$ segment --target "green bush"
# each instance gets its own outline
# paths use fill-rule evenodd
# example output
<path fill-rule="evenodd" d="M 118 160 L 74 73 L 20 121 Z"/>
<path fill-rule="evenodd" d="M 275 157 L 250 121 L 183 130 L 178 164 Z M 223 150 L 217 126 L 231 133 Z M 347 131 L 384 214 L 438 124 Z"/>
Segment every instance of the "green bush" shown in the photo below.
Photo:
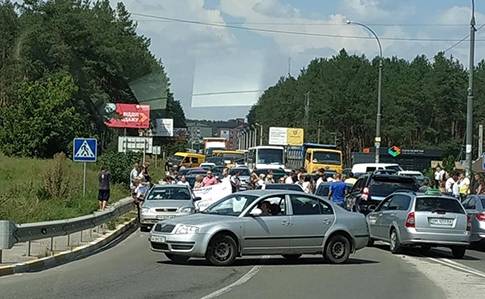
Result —
<path fill-rule="evenodd" d="M 120 152 L 110 151 L 103 154 L 100 158 L 100 164 L 105 166 L 109 170 L 111 174 L 111 182 L 114 183 L 123 184 L 127 186 L 129 185 L 129 175 L 134 163 L 141 161 L 141 154 L 132 152 L 124 153 Z"/>
<path fill-rule="evenodd" d="M 69 197 L 72 185 L 69 173 L 69 168 L 67 164 L 67 159 L 65 153 L 59 153 L 54 155 L 54 159 L 52 165 L 46 169 L 46 170 L 43 174 L 43 184 L 40 189 L 37 193 L 39 199 L 48 199 L 52 198 L 61 199 L 65 199 Z"/>

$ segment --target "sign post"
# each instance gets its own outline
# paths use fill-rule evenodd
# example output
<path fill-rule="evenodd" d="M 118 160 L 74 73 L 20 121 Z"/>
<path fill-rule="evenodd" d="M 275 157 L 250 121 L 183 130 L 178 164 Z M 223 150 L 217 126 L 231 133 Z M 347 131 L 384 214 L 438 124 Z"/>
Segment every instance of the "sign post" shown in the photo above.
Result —
<path fill-rule="evenodd" d="M 94 138 L 75 138 L 73 141 L 73 162 L 83 162 L 83 198 L 86 194 L 86 163 L 92 162 L 96 162 L 97 158 L 97 140 Z"/>

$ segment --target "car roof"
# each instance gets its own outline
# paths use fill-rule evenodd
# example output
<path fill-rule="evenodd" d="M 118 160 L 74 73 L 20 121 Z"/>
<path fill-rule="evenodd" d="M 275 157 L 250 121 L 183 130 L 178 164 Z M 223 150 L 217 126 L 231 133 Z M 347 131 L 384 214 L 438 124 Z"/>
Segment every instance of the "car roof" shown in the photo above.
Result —
<path fill-rule="evenodd" d="M 151 188 L 157 188 L 161 189 L 162 188 L 188 188 L 188 186 L 180 184 L 156 184 Z"/>
<path fill-rule="evenodd" d="M 266 195 L 275 194 L 302 195 L 301 191 L 283 190 L 272 190 L 274 189 L 269 190 L 265 190 L 255 189 L 256 190 L 241 191 L 243 192 L 233 193 L 236 194 L 249 195 L 261 197 Z M 307 194 L 310 195 L 312 194 Z"/>

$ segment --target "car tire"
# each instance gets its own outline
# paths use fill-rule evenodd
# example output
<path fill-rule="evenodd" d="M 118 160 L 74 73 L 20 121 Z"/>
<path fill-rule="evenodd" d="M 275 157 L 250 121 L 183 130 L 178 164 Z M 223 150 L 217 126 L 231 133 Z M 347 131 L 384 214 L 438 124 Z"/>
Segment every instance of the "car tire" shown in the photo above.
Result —
<path fill-rule="evenodd" d="M 165 256 L 170 260 L 173 262 L 178 263 L 186 263 L 188 261 L 189 257 L 187 256 L 173 254 L 165 253 Z"/>
<path fill-rule="evenodd" d="M 466 247 L 460 246 L 455 247 L 451 248 L 453 257 L 457 259 L 462 259 L 465 255 L 466 251 Z"/>
<path fill-rule="evenodd" d="M 390 233 L 390 249 L 391 253 L 396 254 L 400 253 L 402 251 L 402 247 L 400 242 L 398 233 L 397 233 L 396 229 L 392 229 Z"/>
<path fill-rule="evenodd" d="M 333 264 L 340 264 L 344 263 L 348 261 L 351 250 L 351 244 L 349 239 L 342 235 L 338 234 L 330 237 L 325 247 L 324 256 L 326 260 Z"/>
<path fill-rule="evenodd" d="M 302 255 L 303 254 L 286 254 L 281 256 L 283 256 L 283 257 L 289 261 L 295 261 L 299 259 Z"/>
<path fill-rule="evenodd" d="M 237 247 L 236 242 L 231 236 L 227 235 L 218 235 L 213 238 L 210 242 L 206 254 L 206 258 L 212 265 L 217 266 L 227 266 L 232 264 L 236 258 L 237 254 Z"/>
<path fill-rule="evenodd" d="M 367 245 L 367 247 L 373 247 L 374 245 L 375 240 L 374 239 L 369 237 Z"/>

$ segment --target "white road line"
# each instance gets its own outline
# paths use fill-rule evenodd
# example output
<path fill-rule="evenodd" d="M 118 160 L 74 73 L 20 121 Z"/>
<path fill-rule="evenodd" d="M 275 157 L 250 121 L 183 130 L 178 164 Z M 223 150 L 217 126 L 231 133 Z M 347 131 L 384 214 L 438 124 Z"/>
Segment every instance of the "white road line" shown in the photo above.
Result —
<path fill-rule="evenodd" d="M 201 298 L 202 299 L 206 299 L 215 298 L 221 295 L 230 291 L 235 287 L 239 286 L 247 282 L 259 272 L 263 266 L 261 265 L 256 265 L 258 266 L 253 266 L 249 271 L 237 280 L 231 284 L 213 292 Z M 263 256 L 263 260 L 269 258 L 269 256 Z"/>
<path fill-rule="evenodd" d="M 465 265 L 450 261 L 451 260 L 445 259 L 430 258 L 432 257 L 428 258 L 428 259 L 446 266 L 471 274 L 484 278 L 485 278 L 485 273 L 474 269 Z"/>

